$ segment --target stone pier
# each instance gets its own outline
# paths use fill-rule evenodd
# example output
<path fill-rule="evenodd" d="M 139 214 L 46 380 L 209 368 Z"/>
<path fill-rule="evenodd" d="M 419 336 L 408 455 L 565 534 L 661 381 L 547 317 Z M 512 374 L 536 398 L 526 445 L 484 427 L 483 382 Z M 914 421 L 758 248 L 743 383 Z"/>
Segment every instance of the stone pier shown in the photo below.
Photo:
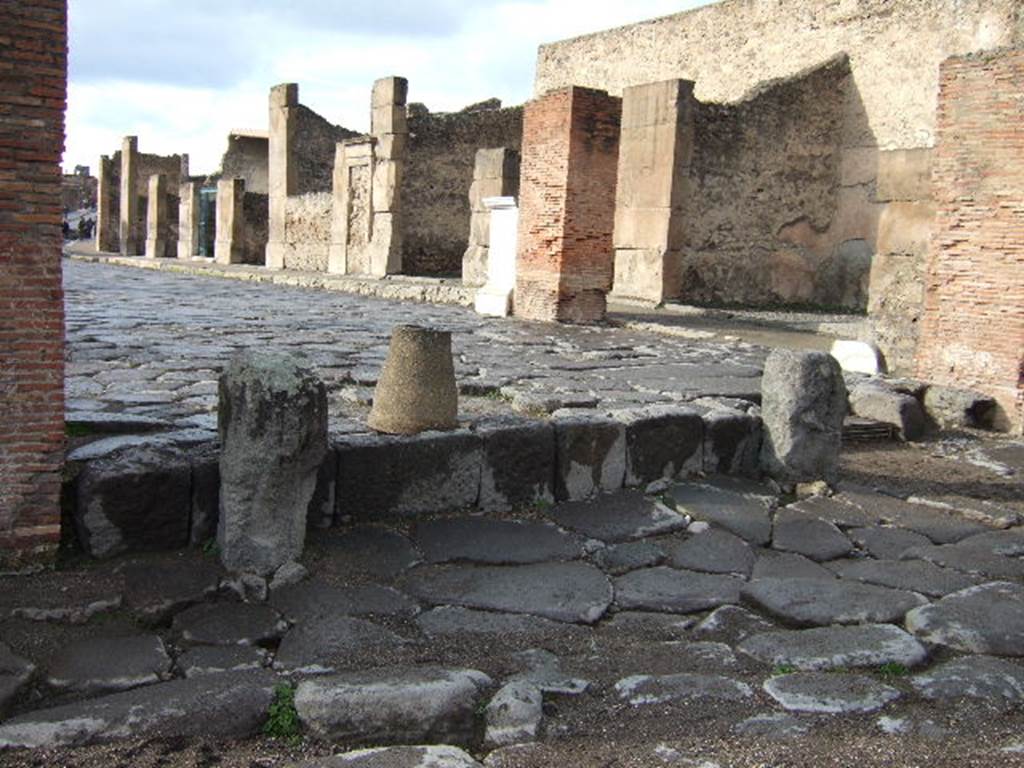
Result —
<path fill-rule="evenodd" d="M 214 261 L 220 264 L 236 264 L 244 262 L 245 250 L 244 244 L 245 232 L 245 219 L 244 208 L 245 186 L 243 179 L 220 179 L 217 186 L 216 211 L 216 235 Z"/>
<path fill-rule="evenodd" d="M 198 254 L 199 232 L 199 199 L 200 185 L 195 182 L 185 182 L 180 185 L 179 196 L 179 236 L 177 248 L 177 255 L 179 259 L 189 259 Z"/>
<path fill-rule="evenodd" d="M 268 269 L 280 270 L 284 268 L 286 225 L 286 208 L 288 196 L 298 193 L 298 175 L 294 160 L 293 150 L 297 135 L 298 107 L 298 85 L 294 83 L 276 85 L 271 89 L 269 105 L 269 124 L 270 128 L 268 168 L 269 210 L 268 235 L 265 264 Z"/>
<path fill-rule="evenodd" d="M 165 234 L 165 230 L 168 225 L 167 218 L 168 214 L 167 203 L 167 177 L 163 174 L 154 174 L 149 177 L 148 184 L 147 211 L 146 224 L 147 236 L 145 246 L 145 254 L 147 258 L 162 258 L 167 255 L 167 240 Z"/>
<path fill-rule="evenodd" d="M 462 278 L 465 285 L 482 286 L 488 281 L 488 261 L 490 242 L 491 211 L 484 203 L 485 198 L 513 198 L 519 195 L 519 153 L 512 149 L 503 147 L 491 149 L 479 149 L 475 156 L 474 177 L 469 193 L 471 213 L 469 241 L 462 263 Z"/>
<path fill-rule="evenodd" d="M 137 187 L 138 161 L 138 139 L 134 135 L 123 138 L 121 154 L 119 236 L 120 252 L 122 256 L 139 255 L 139 228 L 138 215 L 139 197 Z"/>
<path fill-rule="evenodd" d="M 108 155 L 102 155 L 99 161 L 97 179 L 97 214 L 95 235 L 97 252 L 115 252 L 119 250 L 120 183 L 119 178 L 119 167 L 115 168 L 113 160 Z"/>

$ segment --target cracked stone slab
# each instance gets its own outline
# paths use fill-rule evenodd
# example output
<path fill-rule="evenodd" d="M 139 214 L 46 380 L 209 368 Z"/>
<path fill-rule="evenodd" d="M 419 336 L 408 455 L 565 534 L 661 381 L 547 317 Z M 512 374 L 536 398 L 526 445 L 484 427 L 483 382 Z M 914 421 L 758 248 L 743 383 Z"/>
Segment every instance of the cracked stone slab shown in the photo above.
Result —
<path fill-rule="evenodd" d="M 1003 656 L 1024 656 L 1024 585 L 1008 582 L 991 582 L 951 594 L 932 604 L 914 609 L 906 615 L 905 624 L 907 630 L 924 641 L 978 654 L 989 654 Z"/>
<path fill-rule="evenodd" d="M 826 626 L 832 624 L 887 623 L 901 620 L 907 612 L 927 602 L 925 598 L 913 593 L 837 579 L 762 579 L 753 581 L 743 587 L 742 596 L 745 601 L 788 623 L 799 626 Z"/>
<path fill-rule="evenodd" d="M 598 550 L 594 555 L 594 562 L 605 571 L 614 575 L 621 575 L 633 570 L 661 565 L 666 558 L 666 553 L 660 546 L 651 541 L 641 540 L 614 545 Z"/>
<path fill-rule="evenodd" d="M 770 542 L 772 526 L 770 514 L 774 501 L 764 496 L 751 493 L 744 493 L 708 484 L 680 484 L 672 487 L 668 493 L 677 511 L 688 515 L 695 520 L 703 521 L 730 532 L 756 546 L 761 546 Z"/>
<path fill-rule="evenodd" d="M 982 524 L 967 520 L 946 510 L 929 505 L 910 502 L 875 492 L 856 490 L 844 490 L 834 498 L 839 501 L 849 503 L 866 511 L 881 522 L 925 535 L 936 544 L 945 544 L 954 543 L 974 534 L 992 530 Z"/>
<path fill-rule="evenodd" d="M 941 597 L 980 583 L 980 579 L 948 568 L 943 568 L 922 560 L 879 560 L 861 559 L 859 560 L 837 560 L 828 564 L 828 568 L 841 578 L 903 590 L 918 592 L 930 597 Z"/>
<path fill-rule="evenodd" d="M 330 757 L 303 762 L 298 768 L 481 768 L 481 765 L 462 749 L 447 745 L 382 747 L 350 751 Z"/>
<path fill-rule="evenodd" d="M 442 606 L 424 612 L 416 617 L 416 623 L 425 635 L 432 638 L 453 636 L 472 635 L 503 637 L 549 637 L 585 631 L 574 625 L 526 614 L 499 613 L 452 606 Z"/>
<path fill-rule="evenodd" d="M 834 574 L 823 566 L 799 554 L 769 550 L 761 550 L 752 570 L 751 579 L 782 578 L 805 578 L 826 579 L 835 578 Z"/>
<path fill-rule="evenodd" d="M 634 571 L 614 580 L 616 606 L 622 609 L 633 609 L 677 613 L 690 613 L 739 602 L 742 580 L 728 575 L 706 574 L 663 567 Z"/>
<path fill-rule="evenodd" d="M 172 663 L 161 638 L 155 635 L 141 635 L 128 637 L 97 637 L 77 640 L 62 648 L 47 670 L 46 684 L 55 689 L 90 694 L 108 693 L 158 683 L 170 673 Z"/>
<path fill-rule="evenodd" d="M 452 605 L 485 610 L 529 614 L 562 622 L 592 624 L 603 616 L 612 601 L 612 588 L 606 576 L 594 566 L 582 563 L 545 563 L 519 566 L 430 566 L 417 568 L 404 577 L 403 588 L 415 596 L 434 605 Z"/>
<path fill-rule="evenodd" d="M 526 681 L 516 681 L 504 685 L 492 698 L 485 711 L 486 727 L 484 742 L 487 747 L 498 747 L 532 742 L 537 739 L 543 715 L 543 699 L 541 690 Z"/>
<path fill-rule="evenodd" d="M 829 522 L 841 528 L 847 528 L 868 527 L 876 525 L 881 522 L 881 516 L 858 506 L 837 496 L 812 496 L 789 505 L 785 508 L 793 512 L 802 513 L 808 516 Z"/>
<path fill-rule="evenodd" d="M 195 646 L 185 651 L 176 659 L 176 666 L 186 678 L 190 678 L 227 672 L 237 672 L 260 669 L 267 665 L 269 655 L 267 651 L 261 648 L 249 646 Z"/>
<path fill-rule="evenodd" d="M 914 547 L 927 546 L 931 544 L 930 540 L 922 534 L 897 528 L 877 526 L 853 529 L 849 533 L 850 538 L 861 548 L 873 557 L 884 560 L 898 559 L 905 551 Z"/>
<path fill-rule="evenodd" d="M 619 697 L 633 706 L 640 706 L 685 701 L 700 701 L 704 700 L 737 702 L 750 698 L 753 694 L 752 689 L 746 684 L 723 676 L 685 673 L 669 675 L 639 675 L 627 677 L 620 680 L 614 686 Z"/>
<path fill-rule="evenodd" d="M 415 541 L 429 563 L 439 563 L 463 561 L 500 565 L 572 560 L 580 558 L 584 552 L 580 537 L 568 533 L 549 523 L 478 518 L 459 518 L 455 519 L 440 519 L 417 524 L 415 531 Z"/>
<path fill-rule="evenodd" d="M 175 616 L 171 629 L 186 643 L 200 645 L 261 645 L 279 640 L 287 629 L 287 625 L 281 618 L 279 613 L 267 605 L 239 603 L 217 603 L 197 605 Z"/>
<path fill-rule="evenodd" d="M 778 666 L 789 666 L 802 671 L 819 671 L 840 668 L 878 667 L 887 664 L 899 664 L 909 668 L 919 665 L 927 659 L 927 651 L 922 644 L 898 627 L 888 624 L 854 626 L 837 626 L 788 631 L 778 631 L 750 636 L 738 645 L 738 650 L 766 664 Z"/>
<path fill-rule="evenodd" d="M 913 677 L 911 683 L 920 695 L 931 700 L 958 700 L 964 698 L 978 699 L 1000 708 L 1018 705 L 1024 701 L 1024 666 L 1009 660 L 988 656 L 970 656 L 950 661 Z"/>
<path fill-rule="evenodd" d="M 1014 558 L 990 554 L 982 550 L 952 545 L 929 545 L 906 550 L 901 556 L 901 560 L 923 560 L 941 566 L 968 573 L 995 579 L 1024 578 L 1024 561 Z"/>
<path fill-rule="evenodd" d="M 775 624 L 741 606 L 725 605 L 714 610 L 694 628 L 694 634 L 699 636 L 719 638 L 735 643 L 751 635 L 773 630 L 777 628 Z"/>
<path fill-rule="evenodd" d="M 901 697 L 900 691 L 865 675 L 818 672 L 798 672 L 771 678 L 763 684 L 764 691 L 788 711 L 830 714 L 839 714 L 876 711 Z"/>
<path fill-rule="evenodd" d="M 558 504 L 547 515 L 561 526 L 598 540 L 615 543 L 635 540 L 682 530 L 689 524 L 689 520 L 660 503 L 636 491 L 623 491 L 618 493 L 602 495 L 586 501 L 575 501 Z"/>
<path fill-rule="evenodd" d="M 787 508 L 776 513 L 773 527 L 772 546 L 775 549 L 799 554 L 819 562 L 829 561 L 849 554 L 853 547 L 852 543 L 833 523 L 806 515 Z"/>
<path fill-rule="evenodd" d="M 419 605 L 407 595 L 394 588 L 373 584 L 341 587 L 314 578 L 301 583 L 274 590 L 269 597 L 269 604 L 290 621 L 299 622 L 321 615 L 379 616 L 415 616 L 420 610 Z"/>
<path fill-rule="evenodd" d="M 326 616 L 322 615 L 309 618 L 290 630 L 282 639 L 275 657 L 273 666 L 275 670 L 292 674 L 324 674 L 336 671 L 338 663 L 347 661 L 353 655 L 395 650 L 403 646 L 403 639 L 389 630 L 366 620 L 342 615 Z"/>
<path fill-rule="evenodd" d="M 755 562 L 756 555 L 748 543 L 739 537 L 726 531 L 712 528 L 681 542 L 666 545 L 670 565 L 675 568 L 711 573 L 736 574 L 748 578 Z"/>
<path fill-rule="evenodd" d="M 422 559 L 409 539 L 399 533 L 380 526 L 364 525 L 355 527 L 336 537 L 323 537 L 324 544 L 331 556 L 345 563 L 346 568 L 380 578 L 394 578 Z"/>

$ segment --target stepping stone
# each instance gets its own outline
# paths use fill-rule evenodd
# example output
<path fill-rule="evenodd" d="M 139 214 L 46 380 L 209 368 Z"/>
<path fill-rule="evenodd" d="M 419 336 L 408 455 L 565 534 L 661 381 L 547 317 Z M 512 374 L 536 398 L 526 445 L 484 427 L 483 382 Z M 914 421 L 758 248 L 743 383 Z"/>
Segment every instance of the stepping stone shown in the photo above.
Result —
<path fill-rule="evenodd" d="M 404 588 L 416 597 L 435 605 L 454 605 L 478 609 L 530 614 L 563 622 L 592 624 L 601 618 L 612 602 L 612 587 L 605 575 L 591 565 L 580 563 L 546 563 L 520 566 L 433 566 L 416 568 L 404 578 Z"/>
<path fill-rule="evenodd" d="M 761 546 L 769 542 L 771 535 L 771 523 L 770 512 L 774 503 L 763 496 L 741 493 L 705 484 L 674 485 L 669 492 L 677 511 L 726 530 L 754 545 Z"/>
<path fill-rule="evenodd" d="M 954 660 L 938 666 L 912 678 L 911 683 L 921 696 L 931 700 L 959 700 L 965 698 L 979 699 L 998 708 L 1004 708 L 1018 705 L 1024 701 L 1024 666 L 1008 660 L 987 656 L 973 656 Z"/>
<path fill-rule="evenodd" d="M 714 668 L 728 668 L 737 665 L 737 658 L 729 645 L 721 642 L 699 641 L 670 641 L 662 644 L 662 645 L 673 649 L 673 659 L 684 667 L 693 666 L 705 671 Z"/>
<path fill-rule="evenodd" d="M 787 552 L 780 552 L 772 550 L 762 550 L 755 563 L 751 575 L 751 579 L 782 578 L 801 578 L 830 579 L 835 578 L 833 573 L 821 565 L 801 555 Z"/>
<path fill-rule="evenodd" d="M 777 550 L 790 552 L 802 555 L 819 562 L 831 560 L 847 555 L 853 547 L 850 541 L 834 524 L 793 511 L 787 508 L 776 513 L 773 529 L 772 547 Z"/>
<path fill-rule="evenodd" d="M 989 531 L 970 536 L 957 543 L 958 547 L 984 551 L 992 555 L 1015 557 L 1024 555 L 1024 528 L 1013 528 L 1007 530 Z"/>
<path fill-rule="evenodd" d="M 356 572 L 365 573 L 378 578 L 388 579 L 396 577 L 422 559 L 411 543 L 405 536 L 383 527 L 366 525 L 352 528 L 336 538 L 327 536 L 323 539 L 325 548 L 329 551 L 331 558 L 343 562 L 346 569 Z"/>
<path fill-rule="evenodd" d="M 514 660 L 521 666 L 521 671 L 510 678 L 508 682 L 525 682 L 534 686 L 544 693 L 567 695 L 578 695 L 583 693 L 591 686 L 589 681 L 569 676 L 562 672 L 560 659 L 551 652 L 541 649 L 529 649 L 513 655 Z"/>
<path fill-rule="evenodd" d="M 667 545 L 666 550 L 669 556 L 669 565 L 676 568 L 712 573 L 737 574 L 748 578 L 755 562 L 755 555 L 749 544 L 739 537 L 726 531 L 715 529 L 711 529 L 703 533 L 698 534 L 682 542 Z"/>
<path fill-rule="evenodd" d="M 901 560 L 922 560 L 970 574 L 974 574 L 995 579 L 1024 578 L 1024 561 L 1019 559 L 990 554 L 983 550 L 951 545 L 938 546 L 930 545 L 909 549 L 901 555 Z"/>
<path fill-rule="evenodd" d="M 282 613 L 288 621 L 299 622 L 321 615 L 379 616 L 415 616 L 421 608 L 408 596 L 396 589 L 375 584 L 341 587 L 314 579 L 271 592 L 268 604 Z"/>
<path fill-rule="evenodd" d="M 57 622 L 77 625 L 86 623 L 94 616 L 119 609 L 122 605 L 123 577 L 119 575 L 109 578 L 90 572 L 60 571 L 34 575 L 32 579 L 33 589 L 27 594 L 21 589 L 2 590 L 6 594 L 0 594 L 0 619 L 7 616 L 34 621 Z"/>
<path fill-rule="evenodd" d="M 799 672 L 770 678 L 763 685 L 763 689 L 786 710 L 791 711 L 831 714 L 842 714 L 856 712 L 872 712 L 901 697 L 900 691 L 877 681 L 873 678 L 861 675 L 818 672 Z"/>
<path fill-rule="evenodd" d="M 161 683 L 49 709 L 35 711 L 9 719 L 0 725 L 0 748 L 47 748 L 80 746 L 118 740 L 130 735 L 132 739 L 146 740 L 154 738 L 211 739 L 245 739 L 261 732 L 274 694 L 275 676 L 266 671 L 212 675 Z"/>
<path fill-rule="evenodd" d="M 176 666 L 186 678 L 200 677 L 204 675 L 261 669 L 265 666 L 270 654 L 262 648 L 247 646 L 196 646 L 185 651 L 177 660 Z"/>
<path fill-rule="evenodd" d="M 350 661 L 353 656 L 393 651 L 401 647 L 404 641 L 391 631 L 363 619 L 340 615 L 311 617 L 290 630 L 281 641 L 274 662 L 274 669 L 285 673 L 320 674 L 335 672 L 337 663 Z"/>
<path fill-rule="evenodd" d="M 931 541 L 925 535 L 897 528 L 879 527 L 858 528 L 849 532 L 850 538 L 860 547 L 872 556 L 879 559 L 888 560 L 898 559 L 907 550 L 914 547 L 931 545 Z"/>
<path fill-rule="evenodd" d="M 624 491 L 619 493 L 602 495 L 590 500 L 568 502 L 557 505 L 547 515 L 561 526 L 605 542 L 624 542 L 673 532 L 685 529 L 689 523 L 688 519 L 637 491 Z"/>
<path fill-rule="evenodd" d="M 911 503 L 903 500 L 882 494 L 863 491 L 845 490 L 834 498 L 854 505 L 877 517 L 882 522 L 919 533 L 927 537 L 936 544 L 945 544 L 954 543 L 975 534 L 991 530 L 982 524 L 966 520 L 956 515 L 929 505 Z"/>
<path fill-rule="evenodd" d="M 298 768 L 481 768 L 481 764 L 461 749 L 446 745 L 385 747 L 356 750 L 330 757 L 303 762 Z"/>
<path fill-rule="evenodd" d="M 573 625 L 525 614 L 511 614 L 477 610 L 453 606 L 443 606 L 425 612 L 416 617 L 416 623 L 425 635 L 432 638 L 453 636 L 472 635 L 502 637 L 550 637 L 576 633 L 584 630 Z"/>
<path fill-rule="evenodd" d="M 214 558 L 190 555 L 128 563 L 119 570 L 125 581 L 124 605 L 145 624 L 153 626 L 166 623 L 178 612 L 195 604 L 202 602 L 216 593 L 224 570 Z"/>
<path fill-rule="evenodd" d="M 752 688 L 744 683 L 721 676 L 685 673 L 655 676 L 647 675 L 632 676 L 619 680 L 614 686 L 619 697 L 633 706 L 640 706 L 685 701 L 740 701 L 750 698 L 753 694 Z"/>
<path fill-rule="evenodd" d="M 311 679 L 300 683 L 295 694 L 295 706 L 301 722 L 315 737 L 328 741 L 383 744 L 418 744 L 433 742 L 467 745 L 473 742 L 476 713 L 484 692 L 493 682 L 488 676 L 476 670 L 427 667 L 379 669 Z"/>
<path fill-rule="evenodd" d="M 634 541 L 611 546 L 597 551 L 594 556 L 595 563 L 606 572 L 616 576 L 641 568 L 658 566 L 666 560 L 666 554 L 657 544 L 647 541 Z"/>
<path fill-rule="evenodd" d="M 501 565 L 510 564 L 527 564 L 541 562 L 579 559 L 583 553 L 582 543 L 578 537 L 564 532 L 552 524 L 479 518 L 435 520 L 417 524 L 414 539 L 429 563 L 464 561 Z"/>
<path fill-rule="evenodd" d="M 663 567 L 635 571 L 614 579 L 616 605 L 621 609 L 634 609 L 675 613 L 690 613 L 739 602 L 740 589 L 743 585 L 742 580 L 731 576 L 705 574 Z"/>
<path fill-rule="evenodd" d="M 485 712 L 486 728 L 484 743 L 486 747 L 491 748 L 536 741 L 543 716 L 543 703 L 542 692 L 536 687 L 525 681 L 510 682 L 502 687 L 491 700 Z"/>
<path fill-rule="evenodd" d="M 833 624 L 884 623 L 899 621 L 910 610 L 928 602 L 918 594 L 836 579 L 798 579 L 763 579 L 753 581 L 743 587 L 742 598 L 781 620 L 796 626 L 825 626 Z"/>
<path fill-rule="evenodd" d="M 641 611 L 619 611 L 612 618 L 602 625 L 608 629 L 616 632 L 629 633 L 648 633 L 671 639 L 684 636 L 695 623 L 693 618 L 661 613 L 657 613 Z"/>
<path fill-rule="evenodd" d="M 280 639 L 288 628 L 277 612 L 265 604 L 233 603 L 215 603 L 195 606 L 177 615 L 172 623 L 172 629 L 186 643 L 197 645 L 258 645 L 271 643 Z"/>
<path fill-rule="evenodd" d="M 0 641 L 0 718 L 4 717 L 6 713 L 18 695 L 31 679 L 35 671 L 35 665 L 13 653 L 7 645 Z"/>
<path fill-rule="evenodd" d="M 880 516 L 872 513 L 841 499 L 840 497 L 813 496 L 788 505 L 785 509 L 829 522 L 841 528 L 852 528 L 873 526 L 880 522 Z"/>
<path fill-rule="evenodd" d="M 754 716 L 740 722 L 733 729 L 736 735 L 777 741 L 801 737 L 810 732 L 816 724 L 812 721 L 803 719 L 784 713 L 768 713 Z"/>
<path fill-rule="evenodd" d="M 927 657 L 927 651 L 918 641 L 898 627 L 886 624 L 874 625 L 825 627 L 791 631 L 779 631 L 751 636 L 739 644 L 738 650 L 766 664 L 777 666 L 787 666 L 806 671 L 815 671 L 842 668 L 877 667 L 887 664 L 899 664 L 908 668 L 922 664 Z"/>
<path fill-rule="evenodd" d="M 920 593 L 930 597 L 940 597 L 979 584 L 980 580 L 951 569 L 943 568 L 922 560 L 914 561 L 859 559 L 861 560 L 838 560 L 828 564 L 829 569 L 842 579 L 852 580 Z"/>
<path fill-rule="evenodd" d="M 735 643 L 750 635 L 776 629 L 776 625 L 760 616 L 740 606 L 726 605 L 716 609 L 697 625 L 693 631 L 694 635 L 721 638 L 730 642 Z"/>
<path fill-rule="evenodd" d="M 907 614 L 905 622 L 907 630 L 924 641 L 973 653 L 1006 656 L 1024 656 L 1024 588 L 1019 584 L 1004 582 L 992 582 L 953 593 L 933 604 L 916 608 Z"/>
<path fill-rule="evenodd" d="M 99 637 L 77 640 L 62 648 L 48 670 L 45 683 L 54 689 L 72 691 L 91 695 L 119 691 L 160 682 L 170 672 L 172 664 L 161 638 L 152 634 L 132 637 Z"/>

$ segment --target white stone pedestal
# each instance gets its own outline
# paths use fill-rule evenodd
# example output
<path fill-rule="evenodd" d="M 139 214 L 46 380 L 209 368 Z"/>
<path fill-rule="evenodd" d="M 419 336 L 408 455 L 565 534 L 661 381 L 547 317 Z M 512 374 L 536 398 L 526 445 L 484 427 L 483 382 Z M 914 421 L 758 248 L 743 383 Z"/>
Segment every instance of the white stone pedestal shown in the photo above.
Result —
<path fill-rule="evenodd" d="M 475 309 L 477 313 L 485 315 L 503 317 L 509 316 L 512 311 L 512 300 L 516 282 L 516 244 L 518 224 L 518 208 L 514 197 L 489 197 L 483 199 L 483 203 L 490 213 L 490 230 L 487 275 L 487 283 L 475 294 Z"/>

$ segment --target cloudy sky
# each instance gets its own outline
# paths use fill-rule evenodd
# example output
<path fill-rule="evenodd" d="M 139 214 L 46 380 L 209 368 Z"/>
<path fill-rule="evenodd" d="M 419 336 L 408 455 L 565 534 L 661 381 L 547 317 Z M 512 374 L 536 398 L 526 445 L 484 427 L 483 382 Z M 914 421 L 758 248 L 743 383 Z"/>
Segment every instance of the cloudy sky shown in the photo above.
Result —
<path fill-rule="evenodd" d="M 84 163 L 95 170 L 98 155 L 116 152 L 124 135 L 139 135 L 140 151 L 166 154 L 189 152 L 193 174 L 215 171 L 232 128 L 266 129 L 268 88 L 278 82 L 299 82 L 301 101 L 333 122 L 355 130 L 368 130 L 369 87 L 378 76 L 403 75 L 410 79 L 410 101 L 422 102 L 435 111 L 451 111 L 496 95 L 508 105 L 521 103 L 531 96 L 537 45 L 704 5 L 707 0 L 294 0 L 70 0 L 70 74 L 65 169 Z"/>

